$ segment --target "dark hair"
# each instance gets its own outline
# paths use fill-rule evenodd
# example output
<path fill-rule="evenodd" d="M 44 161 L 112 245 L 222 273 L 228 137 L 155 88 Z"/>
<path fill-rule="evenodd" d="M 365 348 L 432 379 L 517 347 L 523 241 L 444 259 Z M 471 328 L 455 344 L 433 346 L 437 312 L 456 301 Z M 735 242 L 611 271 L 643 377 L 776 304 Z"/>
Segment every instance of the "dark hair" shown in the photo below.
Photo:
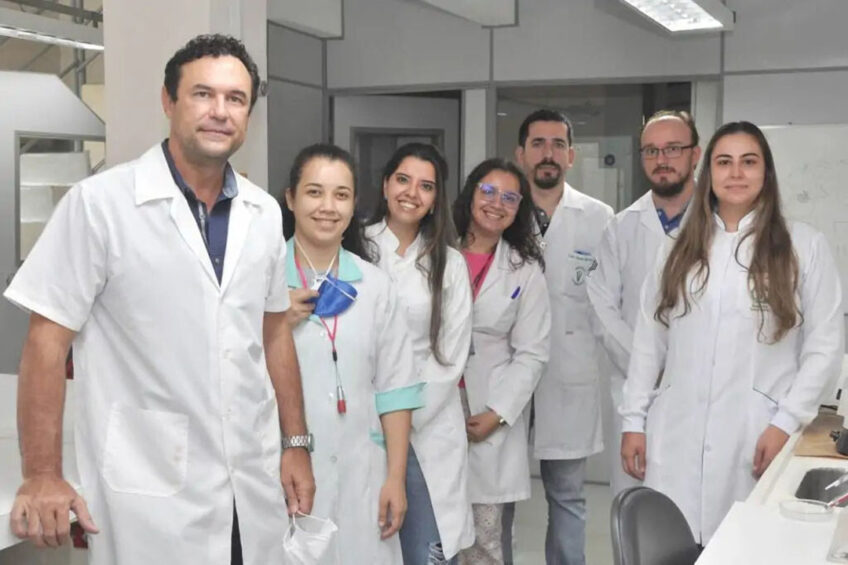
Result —
<path fill-rule="evenodd" d="M 340 161 L 348 167 L 354 179 L 354 195 L 356 195 L 356 168 L 353 158 L 349 152 L 332 144 L 318 143 L 303 148 L 296 156 L 290 170 L 288 190 L 294 195 L 301 178 L 303 170 L 308 163 L 314 159 L 321 158 L 331 161 Z M 367 261 L 372 262 L 371 248 L 363 232 L 362 225 L 354 214 L 350 223 L 343 233 L 342 240 L 342 247 Z M 284 236 L 287 240 L 294 235 L 296 222 L 294 214 L 288 207 L 285 201 L 285 190 L 280 197 L 280 202 L 282 210 Z"/>
<path fill-rule="evenodd" d="M 675 118 L 681 121 L 689 128 L 691 136 L 691 143 L 693 146 L 697 146 L 700 138 L 693 118 L 689 112 L 678 110 L 660 110 L 649 117 L 644 123 L 640 131 L 639 137 L 641 137 L 648 125 L 657 120 L 665 118 Z"/>
<path fill-rule="evenodd" d="M 172 101 L 176 101 L 182 66 L 193 61 L 206 57 L 213 57 L 232 56 L 242 61 L 250 76 L 252 85 L 250 104 L 250 110 L 252 110 L 258 98 L 260 79 L 257 66 L 247 51 L 243 43 L 234 37 L 220 34 L 206 34 L 199 35 L 192 39 L 176 52 L 167 63 L 165 69 L 164 85 Z"/>
<path fill-rule="evenodd" d="M 703 291 L 710 276 L 709 256 L 715 230 L 713 213 L 717 206 L 717 200 L 712 189 L 711 163 L 716 144 L 724 136 L 742 133 L 755 138 L 762 152 L 765 172 L 762 189 L 754 203 L 756 217 L 751 227 L 742 235 L 735 251 L 737 263 L 740 245 L 749 237 L 753 237 L 753 251 L 750 265 L 741 265 L 748 270 L 747 285 L 758 299 L 768 304 L 768 310 L 776 321 L 774 334 L 765 338 L 777 343 L 803 317 L 796 306 L 794 296 L 799 282 L 799 266 L 786 222 L 782 214 L 776 171 L 772 154 L 765 136 L 756 125 L 745 121 L 728 123 L 720 127 L 711 138 L 705 152 L 704 161 L 691 202 L 692 210 L 667 259 L 661 276 L 658 306 L 654 317 L 667 326 L 669 322 L 669 315 L 682 301 L 683 309 L 681 316 L 691 312 L 691 295 Z M 765 324 L 766 309 L 760 309 L 760 338 Z M 689 280 L 691 274 L 701 283 L 696 287 L 690 287 Z"/>
<path fill-rule="evenodd" d="M 500 158 L 492 158 L 484 161 L 475 167 L 469 175 L 462 190 L 453 205 L 454 223 L 465 244 L 467 243 L 468 231 L 471 221 L 471 209 L 474 193 L 478 185 L 483 178 L 493 171 L 502 171 L 512 175 L 518 180 L 522 197 L 513 223 L 503 231 L 502 237 L 511 247 L 517 251 L 521 259 L 518 263 L 511 263 L 515 270 L 528 261 L 537 261 L 544 270 L 544 258 L 535 233 L 533 218 L 533 203 L 528 182 L 522 171 L 515 164 Z"/>
<path fill-rule="evenodd" d="M 526 117 L 519 128 L 518 145 L 524 148 L 529 132 L 529 128 L 531 124 L 539 121 L 548 122 L 561 122 L 567 126 L 567 135 L 566 139 L 569 147 L 573 144 L 573 127 L 571 122 L 562 112 L 549 109 L 540 109 L 533 112 Z"/>
<path fill-rule="evenodd" d="M 443 156 L 434 145 L 420 143 L 408 143 L 398 148 L 384 167 L 382 177 L 383 185 L 387 182 L 406 158 L 414 158 L 431 164 L 435 172 L 435 197 L 433 210 L 421 219 L 418 229 L 425 244 L 416 259 L 416 267 L 427 276 L 431 299 L 431 310 L 429 334 L 431 351 L 440 364 L 446 364 L 438 347 L 438 341 L 442 323 L 442 291 L 449 246 L 454 246 L 457 238 L 456 230 L 453 224 L 445 185 L 448 175 L 448 166 Z M 375 224 L 385 219 L 389 214 L 387 200 L 381 197 L 368 224 Z M 425 257 L 429 257 L 429 268 L 425 268 L 420 261 Z"/>

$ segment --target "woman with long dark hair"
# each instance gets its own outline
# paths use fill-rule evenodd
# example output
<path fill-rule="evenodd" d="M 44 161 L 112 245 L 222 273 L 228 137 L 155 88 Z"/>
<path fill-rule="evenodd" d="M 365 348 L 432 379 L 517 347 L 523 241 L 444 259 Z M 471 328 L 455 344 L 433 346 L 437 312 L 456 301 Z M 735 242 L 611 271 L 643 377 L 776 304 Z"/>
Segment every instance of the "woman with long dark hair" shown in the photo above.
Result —
<path fill-rule="evenodd" d="M 416 362 L 417 379 L 425 383 L 423 408 L 414 412 L 407 470 L 408 513 L 400 533 L 405 565 L 422 565 L 451 562 L 460 549 L 470 546 L 474 537 L 473 522 L 467 494 L 467 441 L 464 432 L 464 419 L 457 386 L 468 356 L 471 332 L 471 295 L 466 267 L 461 255 L 454 247 L 456 239 L 445 183 L 448 175 L 447 164 L 437 149 L 429 144 L 411 143 L 398 148 L 384 168 L 382 179 L 382 195 L 366 233 L 377 245 L 378 265 L 392 277 L 401 303 L 405 309 Z"/>
<path fill-rule="evenodd" d="M 534 233 L 533 212 L 529 184 L 521 171 L 513 164 L 501 159 L 489 159 L 477 166 L 470 174 L 454 206 L 454 221 L 462 239 L 462 251 L 467 263 L 474 301 L 471 351 L 464 374 L 461 391 L 466 417 L 466 431 L 469 441 L 469 496 L 473 506 L 476 540 L 473 546 L 460 554 L 462 564 L 500 564 L 513 561 L 511 535 L 515 501 L 526 499 L 531 496 L 528 450 L 529 403 L 549 356 L 550 306 L 544 275 L 542 253 Z"/>
<path fill-rule="evenodd" d="M 337 526 L 337 562 L 355 562 L 394 565 L 403 561 L 396 531 L 400 530 L 406 510 L 405 482 L 411 411 L 421 406 L 421 385 L 415 375 L 412 350 L 401 308 L 389 276 L 368 261 L 361 228 L 353 217 L 356 192 L 353 160 L 347 152 L 333 145 L 317 144 L 303 149 L 293 163 L 284 205 L 284 232 L 288 240 L 286 276 L 292 304 L 287 313 L 301 370 L 307 424 L 315 439 L 312 460 L 317 490 L 312 511 L 315 516 L 332 520 Z"/>
<path fill-rule="evenodd" d="M 626 472 L 670 496 L 682 510 L 697 540 L 705 545 L 735 500 L 744 500 L 790 435 L 815 417 L 821 396 L 838 376 L 844 351 L 841 288 L 834 260 L 823 235 L 805 224 L 787 221 L 783 218 L 773 157 L 762 131 L 750 122 L 724 124 L 710 139 L 686 224 L 665 258 L 664 267 L 645 281 L 621 412 L 624 420 L 621 453 Z"/>

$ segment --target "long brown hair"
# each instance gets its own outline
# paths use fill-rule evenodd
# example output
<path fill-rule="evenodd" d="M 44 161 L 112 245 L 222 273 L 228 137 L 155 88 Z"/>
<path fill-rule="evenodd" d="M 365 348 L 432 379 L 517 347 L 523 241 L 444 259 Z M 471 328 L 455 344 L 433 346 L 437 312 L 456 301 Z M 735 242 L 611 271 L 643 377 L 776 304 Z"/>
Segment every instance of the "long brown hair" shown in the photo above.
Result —
<path fill-rule="evenodd" d="M 453 247 L 457 239 L 456 231 L 451 217 L 446 185 L 448 174 L 448 163 L 434 145 L 413 142 L 406 144 L 398 148 L 384 167 L 382 178 L 384 185 L 408 156 L 431 164 L 435 172 L 436 196 L 432 213 L 428 213 L 419 223 L 419 228 L 424 244 L 416 260 L 416 267 L 427 276 L 431 299 L 431 309 L 429 335 L 431 351 L 439 364 L 446 365 L 438 344 L 442 323 L 443 285 L 449 247 Z M 380 198 L 368 224 L 375 224 L 386 219 L 389 213 L 386 198 Z M 422 259 L 429 257 L 429 266 L 425 268 Z M 379 254 L 379 250 L 375 248 L 374 254 Z"/>
<path fill-rule="evenodd" d="M 783 338 L 802 318 L 795 301 L 799 275 L 799 266 L 786 222 L 781 212 L 781 204 L 773 157 L 767 141 L 761 130 L 748 121 L 726 123 L 714 133 L 707 147 L 701 171 L 697 181 L 689 215 L 666 261 L 660 284 L 660 299 L 654 318 L 668 327 L 670 313 L 683 301 L 682 317 L 691 311 L 691 295 L 703 292 L 709 277 L 709 254 L 715 228 L 713 213 L 718 203 L 712 190 L 711 161 L 717 141 L 728 135 L 744 133 L 756 140 L 763 154 L 765 170 L 763 187 L 754 204 L 756 214 L 753 224 L 743 235 L 735 251 L 735 257 L 740 266 L 739 249 L 746 238 L 753 237 L 753 250 L 750 265 L 743 265 L 748 271 L 748 286 L 758 301 L 766 303 L 776 323 L 773 335 L 765 337 L 773 343 Z M 759 337 L 762 337 L 767 314 L 763 308 L 758 308 L 760 316 Z"/>

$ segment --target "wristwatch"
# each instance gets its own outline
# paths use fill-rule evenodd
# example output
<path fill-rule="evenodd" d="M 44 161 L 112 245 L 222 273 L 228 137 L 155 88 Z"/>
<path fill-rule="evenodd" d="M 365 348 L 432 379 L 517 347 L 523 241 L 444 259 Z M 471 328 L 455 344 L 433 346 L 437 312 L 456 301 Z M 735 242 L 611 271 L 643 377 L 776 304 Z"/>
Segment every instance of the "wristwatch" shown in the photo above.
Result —
<path fill-rule="evenodd" d="M 288 436 L 283 436 L 281 442 L 281 446 L 283 450 L 294 447 L 298 447 L 305 448 L 309 453 L 313 452 L 314 446 L 314 441 L 313 434 L 307 432 L 307 434 Z"/>

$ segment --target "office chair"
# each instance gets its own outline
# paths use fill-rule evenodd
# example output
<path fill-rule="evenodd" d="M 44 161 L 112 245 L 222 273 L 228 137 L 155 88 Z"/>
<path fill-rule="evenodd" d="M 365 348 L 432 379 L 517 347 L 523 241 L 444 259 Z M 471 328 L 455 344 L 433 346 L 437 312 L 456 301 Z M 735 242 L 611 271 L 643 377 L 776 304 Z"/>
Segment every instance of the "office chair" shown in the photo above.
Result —
<path fill-rule="evenodd" d="M 620 492 L 614 499 L 611 510 L 611 529 L 614 559 L 615 565 L 693 565 L 699 556 L 700 551 L 683 514 L 671 499 L 659 492 L 646 487 L 633 487 Z"/>

